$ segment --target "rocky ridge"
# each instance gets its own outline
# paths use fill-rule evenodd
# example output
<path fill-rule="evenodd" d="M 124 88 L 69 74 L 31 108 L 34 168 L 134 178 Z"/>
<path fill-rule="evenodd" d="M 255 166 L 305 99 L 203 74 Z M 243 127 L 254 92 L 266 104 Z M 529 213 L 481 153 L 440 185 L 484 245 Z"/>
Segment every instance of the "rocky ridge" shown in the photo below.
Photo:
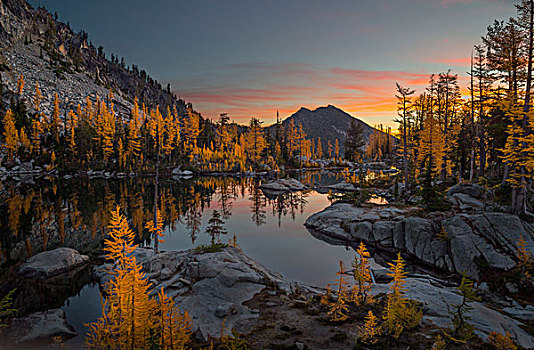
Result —
<path fill-rule="evenodd" d="M 527 243 L 527 248 L 534 252 L 534 224 L 523 221 L 517 216 L 501 212 L 483 211 L 484 205 L 481 198 L 482 194 L 471 193 L 479 198 L 472 197 L 466 192 L 449 191 L 450 196 L 463 200 L 459 207 L 464 210 L 449 217 L 436 216 L 432 217 L 419 216 L 417 207 L 356 207 L 346 203 L 337 203 L 308 218 L 305 225 L 315 237 L 336 240 L 341 244 L 353 245 L 361 241 L 379 249 L 404 252 L 409 257 L 424 264 L 443 270 L 459 274 L 465 272 L 469 277 L 479 280 L 482 267 L 509 270 L 515 266 L 515 254 L 518 248 L 517 244 L 522 236 Z"/>
<path fill-rule="evenodd" d="M 53 94 L 58 92 L 61 102 L 61 111 L 71 108 L 75 108 L 78 103 L 83 104 L 88 96 L 93 102 L 98 94 L 101 98 L 106 97 L 111 89 L 114 93 L 114 102 L 119 116 L 129 110 L 135 97 L 148 106 L 162 105 L 175 105 L 180 115 L 185 113 L 187 106 L 185 102 L 174 95 L 169 88 L 165 89 L 145 72 L 134 65 L 128 66 L 116 56 L 106 57 L 101 48 L 97 49 L 91 44 L 87 33 L 82 31 L 75 33 L 69 25 L 58 21 L 42 7 L 35 9 L 24 0 L 3 0 L 0 4 L 0 73 L 5 86 L 3 99 L 9 102 L 9 97 L 17 95 L 16 83 L 21 73 L 26 81 L 22 96 L 26 101 L 33 101 L 36 81 L 43 92 L 42 112 L 50 113 Z"/>

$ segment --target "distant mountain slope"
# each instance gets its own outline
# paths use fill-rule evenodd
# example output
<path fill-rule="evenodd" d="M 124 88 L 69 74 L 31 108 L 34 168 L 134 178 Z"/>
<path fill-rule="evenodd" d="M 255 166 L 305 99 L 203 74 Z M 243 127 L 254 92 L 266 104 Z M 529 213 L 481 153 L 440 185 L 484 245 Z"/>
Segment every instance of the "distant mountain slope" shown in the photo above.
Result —
<path fill-rule="evenodd" d="M 55 92 L 59 94 L 63 108 L 71 107 L 82 101 L 86 96 L 98 94 L 102 97 L 106 96 L 110 89 L 114 90 L 116 106 L 121 113 L 127 111 L 136 97 L 148 106 L 159 106 L 175 105 L 180 114 L 184 113 L 187 106 L 185 102 L 174 95 L 168 87 L 164 87 L 135 65 L 127 66 L 124 60 L 114 55 L 106 57 L 101 46 L 96 48 L 91 42 L 87 33 L 81 31 L 76 33 L 66 24 L 58 21 L 44 8 L 35 9 L 24 0 L 0 0 L 0 73 L 5 89 L 2 99 L 7 102 L 12 94 L 16 92 L 16 80 L 23 73 L 26 84 L 22 95 L 28 101 L 32 100 L 36 81 L 40 84 L 43 95 L 45 113 Z"/>
<path fill-rule="evenodd" d="M 365 141 L 369 143 L 369 137 L 375 129 L 359 119 L 355 118 L 342 110 L 332 105 L 324 107 L 320 107 L 312 111 L 303 107 L 282 122 L 282 126 L 288 126 L 292 120 L 295 126 L 302 125 L 304 131 L 308 136 L 316 141 L 321 138 L 323 150 L 325 150 L 329 141 L 334 145 L 337 138 L 340 146 L 343 151 L 347 132 L 350 128 L 352 119 L 363 126 Z M 268 128 L 273 128 L 273 125 Z"/>

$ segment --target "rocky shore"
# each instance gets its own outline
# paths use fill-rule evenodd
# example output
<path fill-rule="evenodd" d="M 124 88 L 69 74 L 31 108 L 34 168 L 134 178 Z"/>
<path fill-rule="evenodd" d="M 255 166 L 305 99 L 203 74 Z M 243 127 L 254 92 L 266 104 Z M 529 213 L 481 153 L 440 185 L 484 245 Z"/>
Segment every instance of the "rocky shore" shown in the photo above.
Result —
<path fill-rule="evenodd" d="M 344 324 L 337 329 L 348 337 L 345 341 L 332 341 L 332 329 L 310 310 L 310 300 L 322 293 L 323 289 L 296 283 L 250 259 L 240 248 L 228 246 L 221 246 L 215 249 L 208 247 L 200 247 L 194 250 L 161 252 L 157 254 L 151 249 L 139 248 L 134 252 L 153 288 L 152 293 L 157 293 L 161 288 L 176 301 L 182 310 L 187 310 L 192 318 L 195 337 L 200 342 L 234 329 L 253 344 L 278 344 L 275 346 L 303 346 L 302 348 L 325 348 L 342 349 L 356 342 L 358 331 L 354 324 Z M 534 348 L 534 337 L 526 331 L 528 323 L 534 321 L 534 307 L 522 306 L 512 299 L 495 296 L 489 291 L 485 291 L 483 301 L 471 304 L 473 308 L 469 313 L 476 334 L 485 340 L 491 331 L 509 332 L 514 340 L 525 349 Z M 422 328 L 432 336 L 438 327 L 451 327 L 450 309 L 462 298 L 456 293 L 454 285 L 446 281 L 424 275 L 411 275 L 406 279 L 407 297 L 419 301 L 422 305 L 424 314 Z M 66 321 L 64 312 L 58 308 L 39 312 L 12 320 L 6 333 L 8 340 L 19 343 L 42 341 L 58 334 L 66 338 L 76 335 Z M 46 275 L 59 271 L 67 272 L 78 267 L 86 259 L 74 251 L 65 252 L 61 249 L 39 254 L 18 268 L 22 278 L 29 278 L 27 271 L 46 254 L 50 260 Z M 372 294 L 383 295 L 389 288 L 387 279 L 379 277 L 387 275 L 385 269 L 374 268 L 377 283 L 373 285 Z M 104 264 L 93 268 L 93 274 L 102 287 L 109 277 L 107 270 L 112 265 Z M 490 306 L 485 300 L 490 297 L 494 302 Z"/>
<path fill-rule="evenodd" d="M 490 205 L 484 203 L 483 193 L 471 187 L 453 189 L 449 193 L 457 210 L 448 215 L 441 213 L 422 213 L 419 208 L 410 206 L 356 207 L 346 203 L 337 203 L 310 217 L 305 224 L 308 229 L 315 237 L 329 241 L 335 240 L 339 244 L 354 245 L 362 241 L 379 250 L 394 252 L 401 251 L 416 262 L 442 270 L 458 274 L 465 273 L 471 278 L 480 281 L 482 269 L 493 269 L 508 270 L 516 266 L 516 254 L 521 236 L 526 242 L 527 248 L 534 252 L 534 224 L 521 220 L 518 216 L 492 210 Z M 486 206 L 491 209 L 485 211 Z"/>

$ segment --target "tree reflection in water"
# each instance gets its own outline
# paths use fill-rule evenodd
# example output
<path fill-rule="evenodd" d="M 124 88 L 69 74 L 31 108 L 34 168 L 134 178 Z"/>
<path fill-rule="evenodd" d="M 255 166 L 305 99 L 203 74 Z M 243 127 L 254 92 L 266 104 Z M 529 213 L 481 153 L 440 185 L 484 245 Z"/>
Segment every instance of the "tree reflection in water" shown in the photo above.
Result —
<path fill-rule="evenodd" d="M 95 254 L 101 250 L 102 238 L 106 235 L 111 211 L 119 204 L 128 217 L 140 243 L 151 245 L 153 240 L 145 227 L 146 222 L 153 219 L 154 201 L 154 180 L 150 178 L 99 179 L 74 178 L 69 180 L 50 178 L 37 180 L 36 184 L 25 184 L 6 182 L 1 184 L 0 221 L 0 263 L 4 266 L 23 260 L 34 254 L 62 246 L 72 247 L 84 254 Z M 278 196 L 268 196 L 259 189 L 260 179 L 250 178 L 204 177 L 195 180 L 179 181 L 160 179 L 158 186 L 158 199 L 157 204 L 164 226 L 164 232 L 174 231 L 176 223 L 183 223 L 187 229 L 193 245 L 201 233 L 201 219 L 205 208 L 215 205 L 219 208 L 223 218 L 227 219 L 231 217 L 234 204 L 238 199 L 248 198 L 250 204 L 251 220 L 258 226 L 266 224 L 267 206 L 272 207 L 272 216 L 277 218 L 279 227 L 284 216 L 294 220 L 297 212 L 302 213 L 307 203 L 307 194 L 302 192 L 285 194 Z M 300 180 L 310 185 L 321 175 L 301 174 Z"/>

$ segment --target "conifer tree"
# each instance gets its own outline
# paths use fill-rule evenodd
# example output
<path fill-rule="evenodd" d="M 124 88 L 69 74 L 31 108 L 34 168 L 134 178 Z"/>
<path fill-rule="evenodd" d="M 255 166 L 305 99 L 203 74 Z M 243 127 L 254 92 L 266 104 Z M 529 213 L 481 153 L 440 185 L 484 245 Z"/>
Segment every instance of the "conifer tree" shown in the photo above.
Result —
<path fill-rule="evenodd" d="M 518 248 L 516 252 L 516 255 L 518 259 L 518 266 L 520 270 L 521 280 L 525 280 L 527 281 L 532 278 L 531 273 L 534 267 L 534 259 L 532 253 L 528 250 L 526 241 L 521 233 L 517 246 Z"/>
<path fill-rule="evenodd" d="M 154 217 L 154 220 L 151 220 L 147 221 L 145 228 L 146 228 L 153 238 L 156 246 L 160 243 L 164 244 L 164 240 L 162 239 L 164 236 L 163 227 L 164 229 L 163 221 L 160 210 L 158 208 Z M 154 204 L 157 205 L 157 203 Z"/>
<path fill-rule="evenodd" d="M 36 83 L 34 101 L 34 105 L 35 113 L 31 121 L 31 133 L 30 137 L 31 141 L 31 152 L 39 155 L 40 151 L 41 138 L 43 133 L 43 127 L 41 119 L 42 115 L 40 103 L 41 103 L 42 95 L 38 83 Z"/>
<path fill-rule="evenodd" d="M 347 287 L 348 282 L 344 279 L 345 272 L 342 261 L 340 261 L 340 268 L 337 273 L 338 279 L 336 283 L 337 288 L 336 291 L 337 299 L 334 301 L 329 303 L 329 308 L 328 315 L 333 322 L 344 321 L 348 319 L 349 308 L 348 307 L 347 302 L 349 298 Z"/>
<path fill-rule="evenodd" d="M 142 267 L 132 253 L 137 247 L 134 243 L 134 233 L 129 227 L 127 221 L 120 213 L 120 207 L 112 212 L 109 236 L 105 241 L 104 250 L 108 259 L 114 262 L 113 269 L 109 272 L 112 278 L 105 287 L 107 296 L 106 300 L 102 304 L 102 316 L 95 322 L 89 324 L 89 330 L 86 340 L 86 345 L 91 349 L 147 349 L 156 343 L 160 349 L 184 349 L 189 340 L 190 334 L 191 322 L 187 313 L 181 313 L 173 300 L 167 297 L 161 289 L 158 295 L 158 300 L 150 297 L 150 284 L 142 271 Z"/>
<path fill-rule="evenodd" d="M 17 92 L 19 96 L 22 96 L 23 89 L 25 84 L 23 75 L 21 73 L 17 82 Z"/>
<path fill-rule="evenodd" d="M 12 162 L 18 148 L 19 142 L 19 136 L 15 124 L 15 122 L 10 108 L 6 113 L 3 120 L 3 125 L 4 133 L 3 131 L 4 140 L 4 144 L 3 146 L 6 150 L 8 158 L 8 162 Z"/>
<path fill-rule="evenodd" d="M 211 217 L 208 222 L 208 225 L 206 229 L 206 233 L 211 237 L 211 244 L 220 243 L 220 234 L 228 234 L 224 226 L 224 221 L 221 217 L 219 210 L 214 210 Z"/>
<path fill-rule="evenodd" d="M 52 137 L 56 145 L 59 145 L 60 124 L 59 117 L 60 113 L 59 108 L 59 98 L 57 93 L 54 93 L 53 108 L 50 124 L 50 131 L 52 135 Z"/>
<path fill-rule="evenodd" d="M 77 128 L 78 120 L 78 116 L 71 110 L 70 110 L 67 116 L 67 127 L 68 131 L 67 136 L 67 141 L 69 149 L 71 153 L 71 156 L 75 157 L 76 153 L 76 149 L 75 130 Z"/>
<path fill-rule="evenodd" d="M 398 338 L 405 329 L 410 329 L 415 327 L 420 323 L 422 316 L 422 311 L 412 302 L 405 298 L 406 289 L 405 284 L 406 273 L 404 269 L 406 264 L 399 252 L 397 258 L 393 263 L 389 263 L 389 267 L 391 272 L 387 274 L 394 279 L 390 284 L 390 291 L 387 296 L 386 307 L 383 317 L 387 331 L 392 334 L 394 338 Z"/>
<path fill-rule="evenodd" d="M 413 95 L 415 91 L 408 88 L 401 87 L 398 83 L 396 83 L 397 93 L 396 97 L 398 101 L 397 104 L 397 113 L 402 119 L 396 121 L 401 123 L 402 130 L 403 154 L 404 178 L 404 188 L 407 189 L 408 187 L 408 136 L 409 124 L 411 121 L 411 114 L 410 110 L 411 106 L 411 95 Z"/>
<path fill-rule="evenodd" d="M 370 255 L 362 241 L 360 244 L 356 252 L 357 254 L 353 263 L 354 273 L 354 277 L 355 283 L 352 289 L 351 295 L 351 299 L 354 303 L 358 305 L 362 303 L 365 304 L 369 302 L 369 298 L 368 293 L 371 288 L 372 280 L 370 271 L 369 260 Z"/>
<path fill-rule="evenodd" d="M 461 304 L 454 305 L 452 313 L 453 319 L 452 321 L 453 325 L 452 334 L 445 333 L 451 340 L 462 343 L 474 337 L 474 327 L 469 323 L 470 317 L 468 314 L 472 308 L 470 304 L 471 302 L 480 300 L 477 296 L 471 280 L 467 278 L 464 273 L 462 279 L 460 286 L 457 289 L 462 298 Z"/>
<path fill-rule="evenodd" d="M 365 318 L 365 322 L 363 327 L 359 327 L 359 338 L 363 343 L 370 344 L 375 344 L 378 340 L 377 336 L 381 333 L 380 325 L 378 323 L 378 318 L 374 315 L 372 311 L 369 311 Z"/>
<path fill-rule="evenodd" d="M 261 123 L 258 118 L 252 118 L 250 122 L 250 128 L 247 134 L 246 139 L 246 148 L 248 156 L 253 164 L 257 165 L 261 157 L 262 152 L 266 147 L 266 142 L 262 132 Z"/>
<path fill-rule="evenodd" d="M 361 159 L 363 152 L 363 148 L 365 145 L 365 140 L 363 132 L 363 126 L 355 120 L 351 120 L 351 126 L 347 133 L 347 134 L 344 146 L 345 148 L 345 159 L 351 161 L 355 161 Z"/>
<path fill-rule="evenodd" d="M 323 157 L 323 153 L 321 141 L 321 139 L 319 136 L 317 143 L 316 153 L 316 157 L 317 159 L 321 159 Z"/>
<path fill-rule="evenodd" d="M 1 333 L 1 329 L 7 326 L 6 321 L 10 315 L 17 311 L 13 307 L 13 295 L 16 290 L 14 289 L 9 292 L 4 296 L 0 300 L 0 331 Z"/>
<path fill-rule="evenodd" d="M 137 98 L 135 98 L 133 107 L 132 107 L 130 119 L 128 123 L 127 143 L 126 150 L 127 156 L 129 160 L 129 164 L 131 165 L 135 164 L 140 153 L 141 148 L 140 141 L 139 121 L 140 115 L 139 107 Z"/>

